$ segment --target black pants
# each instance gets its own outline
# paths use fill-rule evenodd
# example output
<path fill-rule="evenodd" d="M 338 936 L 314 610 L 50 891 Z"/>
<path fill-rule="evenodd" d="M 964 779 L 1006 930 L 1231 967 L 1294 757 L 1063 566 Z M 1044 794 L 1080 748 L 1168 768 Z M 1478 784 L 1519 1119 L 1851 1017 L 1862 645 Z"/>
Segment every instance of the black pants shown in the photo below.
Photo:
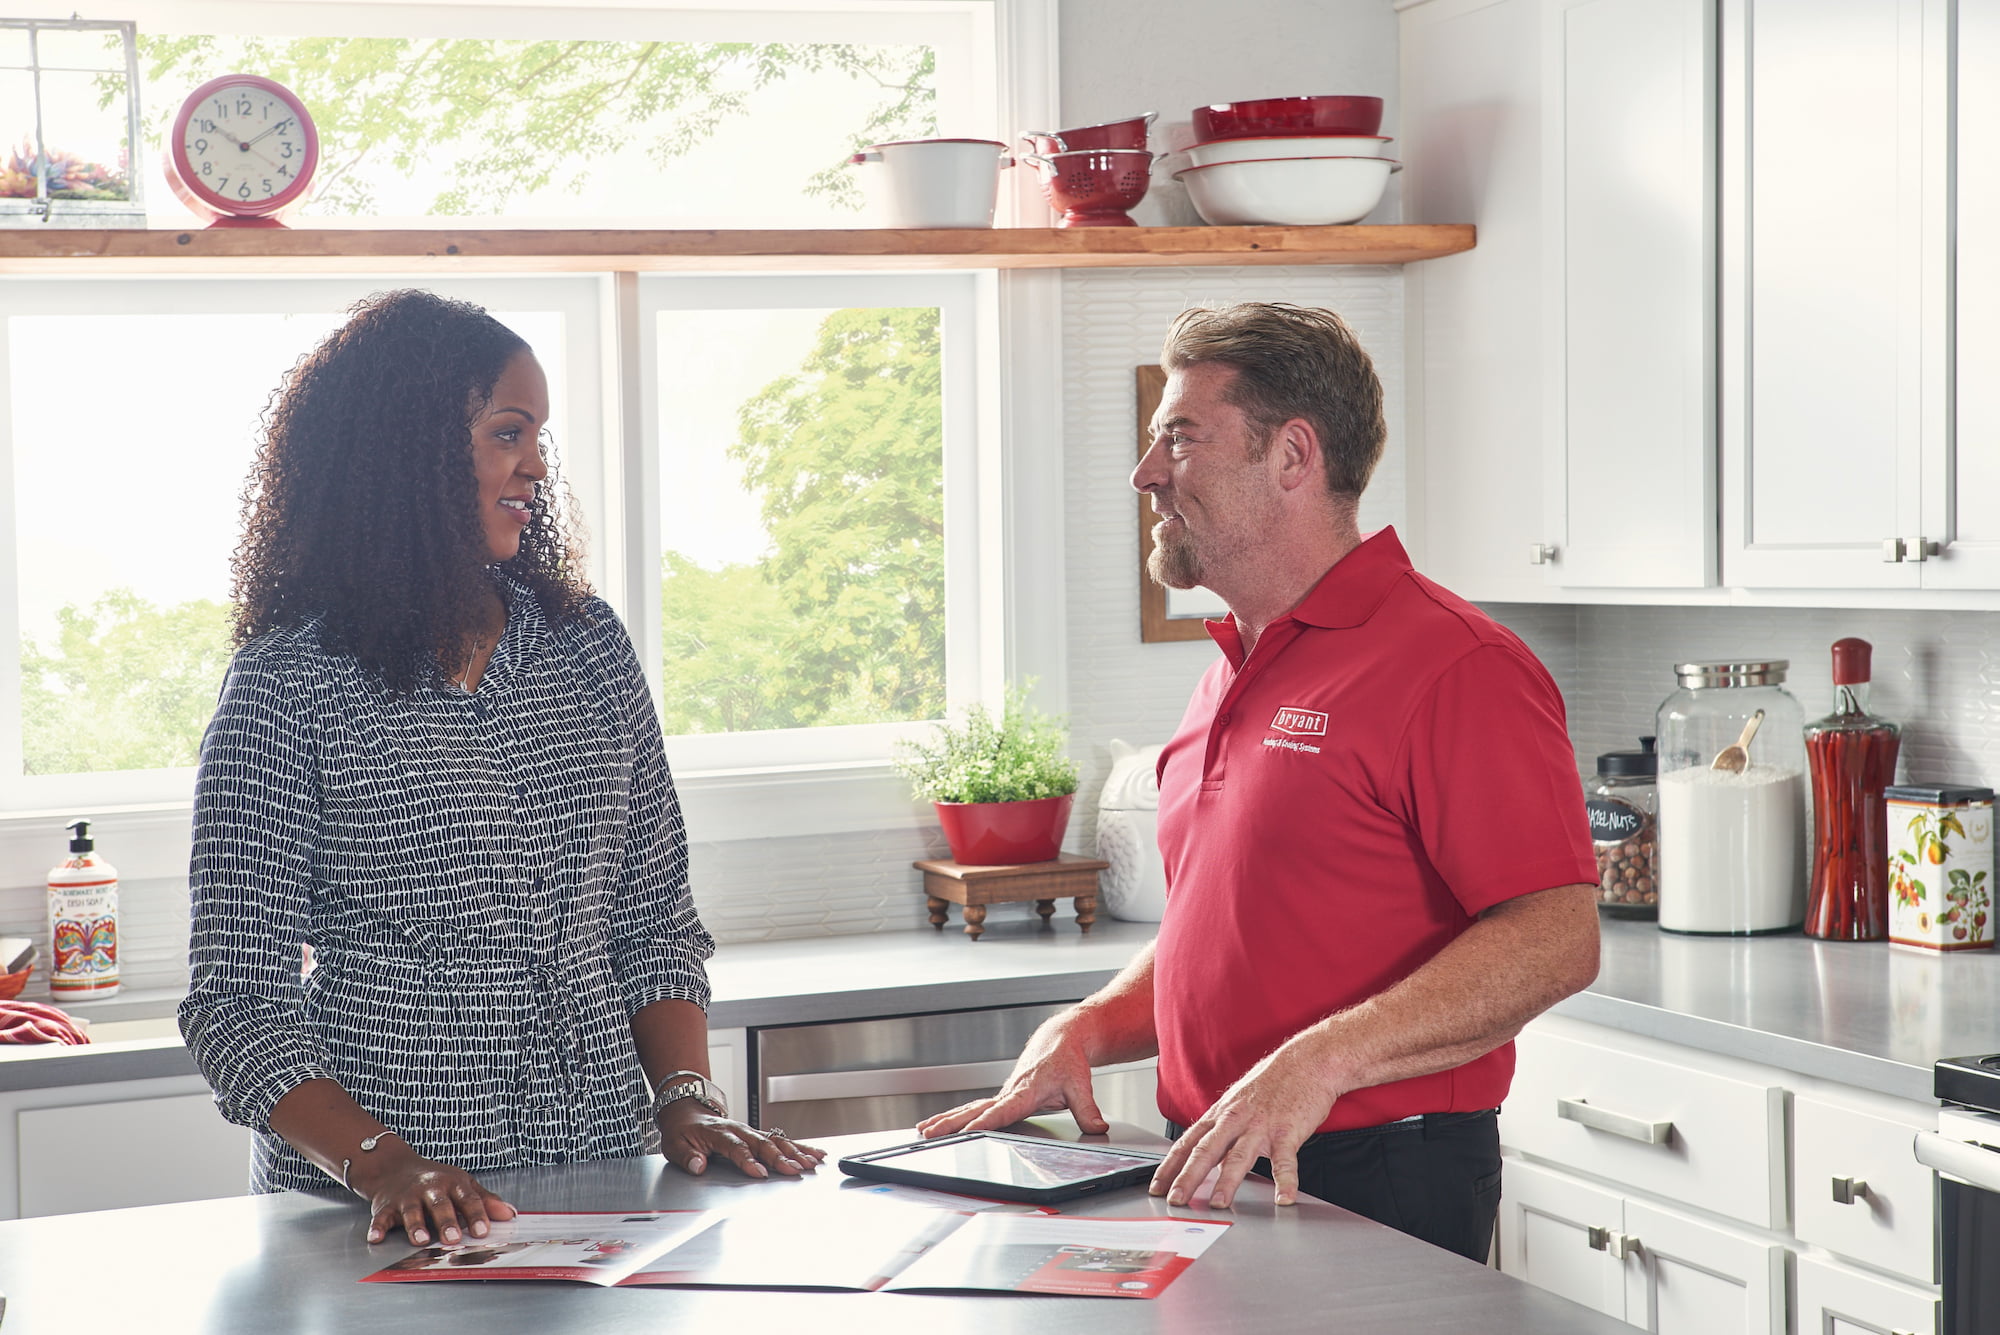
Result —
<path fill-rule="evenodd" d="M 1299 1190 L 1483 1264 L 1487 1261 L 1501 1194 L 1501 1164 L 1496 1109 L 1478 1112 L 1427 1114 L 1418 1120 L 1314 1135 L 1301 1146 L 1298 1156 Z M 1253 1171 L 1268 1177 L 1272 1171 L 1268 1159 L 1258 1159 Z M 1177 1139 L 1182 1129 L 1169 1126 Z"/>

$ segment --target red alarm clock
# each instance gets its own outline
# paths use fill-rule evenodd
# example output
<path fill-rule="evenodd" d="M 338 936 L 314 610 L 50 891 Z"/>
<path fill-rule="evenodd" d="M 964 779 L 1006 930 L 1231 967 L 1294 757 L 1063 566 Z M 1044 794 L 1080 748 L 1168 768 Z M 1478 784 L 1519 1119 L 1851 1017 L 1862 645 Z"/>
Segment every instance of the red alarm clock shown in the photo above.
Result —
<path fill-rule="evenodd" d="M 194 212 L 215 227 L 276 227 L 303 203 L 320 155 L 316 127 L 304 104 L 292 91 L 269 79 L 247 74 L 228 74 L 201 85 L 188 96 L 174 119 L 165 156 L 165 172 L 172 191 Z"/>

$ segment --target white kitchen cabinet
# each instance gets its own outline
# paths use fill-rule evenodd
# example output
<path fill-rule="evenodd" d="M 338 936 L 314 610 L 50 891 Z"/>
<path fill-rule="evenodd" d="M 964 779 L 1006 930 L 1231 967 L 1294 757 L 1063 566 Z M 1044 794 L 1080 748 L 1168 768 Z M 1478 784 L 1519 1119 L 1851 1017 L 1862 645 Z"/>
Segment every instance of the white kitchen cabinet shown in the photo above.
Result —
<path fill-rule="evenodd" d="M 1660 1335 L 1781 1335 L 1785 1330 L 1785 1247 L 1773 1241 L 1637 1200 L 1626 1199 L 1624 1213 L 1626 1300 L 1625 1321 Z"/>
<path fill-rule="evenodd" d="M 1545 0 L 1543 229 L 1549 290 L 1544 528 L 1556 552 L 1544 568 L 1549 582 L 1570 587 L 1702 588 L 1716 576 L 1716 465 L 1714 444 L 1715 42 L 1713 7 L 1707 0 Z"/>
<path fill-rule="evenodd" d="M 1518 1159 L 1508 1159 L 1503 1175 L 1503 1213 L 1499 1228 L 1501 1269 L 1602 1313 L 1659 1335 L 1779 1335 L 1784 1331 L 1784 1248 L 1775 1242 L 1729 1226 L 1705 1221 Z"/>
<path fill-rule="evenodd" d="M 726 1106 L 735 1116 L 747 1116 L 750 1104 L 748 1093 L 747 1033 L 744 1028 L 710 1029 L 707 1035 L 710 1079 L 722 1090 Z"/>
<path fill-rule="evenodd" d="M 1927 492 L 1923 532 L 1941 535 L 1944 559 L 1922 567 L 1926 587 L 2000 589 L 2000 376 L 1994 373 L 2000 365 L 2000 78 L 2000 0 L 1958 0 L 1956 15 L 1955 199 L 1954 423 L 1948 444 L 1948 457 L 1926 461 L 1926 475 L 1941 477 L 1944 484 Z"/>
<path fill-rule="evenodd" d="M 1863 1274 L 1804 1255 L 1797 1260 L 1796 1287 L 1797 1335 L 1939 1335 L 1941 1304 L 1938 1295 Z"/>
<path fill-rule="evenodd" d="M 1731 585 L 1785 588 L 1920 588 L 1970 576 L 1940 520 L 1947 508 L 1952 453 L 1949 415 L 1950 201 L 1948 0 L 1725 0 L 1723 98 L 1723 570 Z"/>
<path fill-rule="evenodd" d="M 1149 1059 L 1093 1071 L 1093 1093 L 1102 1114 L 1110 1121 L 1133 1125 L 1155 1134 L 1165 1134 L 1165 1120 L 1157 1106 L 1157 1059 Z"/>
<path fill-rule="evenodd" d="M 1935 1123 L 1936 1108 L 1558 1016 L 1545 1014 L 1517 1039 L 1517 1071 L 1499 1125 L 1507 1159 L 1500 1230 L 1502 1269 L 1651 1331 L 1713 1335 L 1737 1331 L 1771 1335 L 1935 1334 L 1932 1188 L 1931 1175 L 1911 1157 L 1912 1132 Z M 1797 1256 L 1796 1320 L 1787 1322 L 1785 1268 L 1788 1253 Z M 1618 1306 L 1608 1294 L 1602 1252 L 1618 1260 Z"/>
<path fill-rule="evenodd" d="M 1400 155 L 1405 162 L 1403 207 L 1407 221 L 1471 221 L 1479 229 L 1476 249 L 1405 268 L 1406 406 L 1410 469 L 1407 536 L 1416 567 L 1463 596 L 1482 600 L 1535 601 L 1547 596 L 1543 565 L 1531 563 L 1531 552 L 1552 543 L 1543 525 L 1541 465 L 1547 392 L 1542 229 L 1542 30 L 1539 0 L 1427 0 L 1401 9 Z"/>
<path fill-rule="evenodd" d="M 198 1075 L 23 1091 L 0 1095 L 0 1217 L 26 1217 L 240 1195 L 247 1190 L 250 1160 L 250 1133 L 223 1120 L 204 1081 Z"/>
<path fill-rule="evenodd" d="M 1700 588 L 1715 582 L 1713 422 L 1713 22 L 1705 0 L 1432 0 L 1402 7 L 1402 125 L 1406 216 L 1413 221 L 1468 219 L 1480 228 L 1477 249 L 1405 270 L 1411 474 L 1409 536 L 1418 568 L 1463 595 L 1483 600 L 1544 600 L 1551 588 Z"/>
<path fill-rule="evenodd" d="M 1624 1201 L 1619 1194 L 1510 1157 L 1503 1167 L 1501 1211 L 1497 1226 L 1501 1270 L 1615 1319 L 1626 1319 L 1626 1284 L 1623 1261 Z"/>

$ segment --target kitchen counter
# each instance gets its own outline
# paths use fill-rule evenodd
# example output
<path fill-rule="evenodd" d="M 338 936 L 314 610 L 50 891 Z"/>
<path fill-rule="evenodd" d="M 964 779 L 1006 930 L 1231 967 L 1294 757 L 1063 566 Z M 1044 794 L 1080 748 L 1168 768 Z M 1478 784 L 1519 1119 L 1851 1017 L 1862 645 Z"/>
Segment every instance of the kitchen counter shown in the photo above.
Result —
<path fill-rule="evenodd" d="M 1270 1184 L 1250 1181 L 1239 1195 L 1229 1232 L 1157 1299 L 591 1288 L 562 1283 L 518 1282 L 361 1285 L 358 1279 L 408 1252 L 407 1242 L 365 1245 L 363 1212 L 347 1197 L 286 1193 L 0 1223 L 0 1280 L 7 1335 L 51 1335 L 76 1329 L 81 1311 L 92 1328 L 240 1335 L 528 1331 L 606 1335 L 673 1330 L 730 1332 L 864 1330 L 882 1335 L 934 1335 L 944 1330 L 1049 1335 L 1177 1330 L 1273 1335 L 1338 1328 L 1347 1335 L 1476 1330 L 1483 1335 L 1615 1335 L 1630 1328 L 1531 1286 L 1309 1197 L 1284 1210 L 1272 1205 Z M 808 1179 L 744 1185 L 739 1177 L 688 1178 L 651 1157 L 485 1175 L 486 1181 L 525 1210 L 724 1208 L 742 1193 L 838 1191 L 843 1177 L 829 1167 Z M 1184 1214 L 1134 1188 L 1063 1207 L 1069 1214 L 1131 1217 Z M 904 1132 L 826 1140 L 834 1154 L 896 1142 Z M 1122 1126 L 1112 1143 L 1160 1147 L 1162 1140 Z"/>
<path fill-rule="evenodd" d="M 1940 1057 L 2000 1051 L 2000 951 L 1938 953 L 1878 943 L 1828 943 L 1795 935 L 1749 938 L 1693 937 L 1663 933 L 1647 922 L 1604 921 L 1602 971 L 1592 987 L 1555 1008 L 1573 1018 L 1912 1100 L 1931 1099 L 1931 1064 Z M 711 1026 L 718 1029 L 1063 1001 L 1082 997 L 1109 980 L 1154 933 L 1153 925 L 1103 920 L 1086 936 L 1064 918 L 1051 930 L 1034 921 L 994 922 L 976 943 L 955 928 L 816 938 L 723 947 L 712 962 Z M 0 1048 L 0 1091 L 190 1074 L 194 1068 L 167 1019 L 133 1020 L 122 1018 L 98 1026 L 104 1042 L 88 1048 Z M 163 995 L 152 1006 L 157 1017 L 170 1017 L 173 998 Z"/>
<path fill-rule="evenodd" d="M 1923 1103 L 1933 1100 L 1931 1065 L 1940 1057 L 2000 1052 L 2000 953 L 1991 950 L 1944 953 L 1885 944 L 1819 941 L 1797 934 L 1748 938 L 1688 936 L 1660 932 L 1652 923 L 1606 920 L 1600 976 L 1591 988 L 1557 1005 L 1556 1014 Z"/>
<path fill-rule="evenodd" d="M 927 927 L 901 932 L 809 938 L 722 947 L 708 965 L 714 995 L 708 1017 L 712 1029 L 831 1021 L 935 1011 L 1049 1003 L 1080 999 L 1110 980 L 1155 933 L 1155 924 L 1100 919 L 1087 935 L 1064 913 L 1046 928 L 1039 920 L 989 920 L 984 937 L 972 941 L 954 924 L 943 932 Z M 86 1047 L 0 1047 L 0 1092 L 195 1074 L 172 1018 L 177 995 L 158 993 L 64 1007 L 83 1017 L 104 1016 L 93 1023 L 92 1044 Z"/>

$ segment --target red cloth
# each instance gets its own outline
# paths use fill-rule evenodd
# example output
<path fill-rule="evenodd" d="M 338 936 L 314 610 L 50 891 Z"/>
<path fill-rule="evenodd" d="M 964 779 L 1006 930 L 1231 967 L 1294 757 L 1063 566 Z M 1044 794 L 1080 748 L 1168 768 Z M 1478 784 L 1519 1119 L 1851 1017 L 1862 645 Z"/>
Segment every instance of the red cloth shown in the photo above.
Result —
<path fill-rule="evenodd" d="M 1159 837 L 1170 891 L 1155 962 L 1155 1017 L 1161 1047 L 1159 1105 L 1165 1117 L 1187 1126 L 1262 1057 L 1295 1033 L 1394 984 L 1431 958 L 1490 906 L 1525 893 L 1598 879 L 1579 774 L 1556 684 L 1520 640 L 1474 607 L 1415 573 L 1392 530 L 1380 531 L 1335 565 L 1293 612 L 1265 629 L 1247 665 L 1233 619 L 1207 624 L 1224 655 L 1205 675 L 1160 763 Z M 1502 1102 L 1513 1072 L 1512 1043 L 1449 1071 L 1356 1091 L 1338 1100 L 1321 1131 L 1375 1125 L 1418 1113 L 1484 1110 Z"/>

